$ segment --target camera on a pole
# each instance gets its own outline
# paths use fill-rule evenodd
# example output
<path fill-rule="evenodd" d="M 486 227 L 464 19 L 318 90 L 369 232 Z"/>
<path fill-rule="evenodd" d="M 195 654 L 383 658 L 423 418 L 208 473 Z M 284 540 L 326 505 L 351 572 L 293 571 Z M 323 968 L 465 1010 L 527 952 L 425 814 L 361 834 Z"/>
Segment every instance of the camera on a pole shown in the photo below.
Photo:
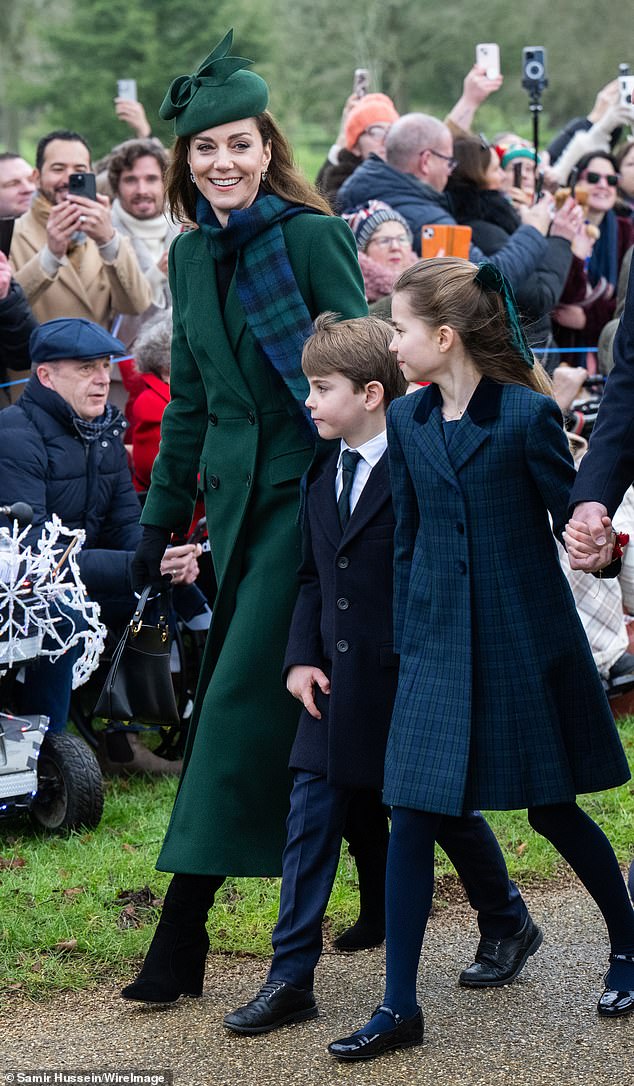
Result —
<path fill-rule="evenodd" d="M 548 85 L 548 81 L 546 73 L 546 51 L 544 47 L 536 46 L 523 47 L 522 54 L 522 85 L 529 93 L 531 97 L 538 98 Z"/>

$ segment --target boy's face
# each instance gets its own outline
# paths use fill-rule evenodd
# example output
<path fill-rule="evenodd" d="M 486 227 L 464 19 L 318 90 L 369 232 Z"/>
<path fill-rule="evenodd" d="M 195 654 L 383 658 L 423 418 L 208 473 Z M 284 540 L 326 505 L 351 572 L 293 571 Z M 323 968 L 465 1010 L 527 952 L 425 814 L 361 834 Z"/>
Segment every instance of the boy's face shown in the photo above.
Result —
<path fill-rule="evenodd" d="M 366 390 L 356 388 L 348 378 L 338 373 L 332 373 L 325 376 L 309 378 L 310 393 L 305 402 L 321 438 L 326 439 L 343 438 L 350 446 L 355 447 L 359 443 L 356 439 L 363 434 L 367 425 Z"/>

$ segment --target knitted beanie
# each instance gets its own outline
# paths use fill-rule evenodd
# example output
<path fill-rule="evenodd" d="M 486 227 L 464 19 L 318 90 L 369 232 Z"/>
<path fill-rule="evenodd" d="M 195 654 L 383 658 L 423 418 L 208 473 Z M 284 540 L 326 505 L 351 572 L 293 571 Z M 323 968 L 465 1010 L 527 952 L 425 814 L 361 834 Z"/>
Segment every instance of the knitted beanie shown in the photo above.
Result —
<path fill-rule="evenodd" d="M 345 122 L 345 145 L 347 150 L 351 151 L 362 133 L 371 125 L 379 123 L 392 124 L 399 119 L 399 115 L 392 101 L 387 95 L 380 93 L 370 93 L 360 99 L 358 104 L 352 108 Z"/>
<path fill-rule="evenodd" d="M 410 228 L 405 218 L 397 211 L 385 202 L 377 200 L 370 200 L 369 202 L 354 209 L 341 216 L 349 225 L 354 235 L 359 250 L 364 251 L 378 227 L 385 222 L 395 221 L 402 225 L 411 243 L 412 235 Z"/>
<path fill-rule="evenodd" d="M 497 153 L 503 170 L 514 161 L 521 159 L 526 159 L 533 163 L 535 162 L 535 153 L 534 149 L 523 144 L 513 144 L 509 145 L 503 144 L 499 144 L 494 147 Z M 539 163 L 539 155 L 537 160 Z"/>

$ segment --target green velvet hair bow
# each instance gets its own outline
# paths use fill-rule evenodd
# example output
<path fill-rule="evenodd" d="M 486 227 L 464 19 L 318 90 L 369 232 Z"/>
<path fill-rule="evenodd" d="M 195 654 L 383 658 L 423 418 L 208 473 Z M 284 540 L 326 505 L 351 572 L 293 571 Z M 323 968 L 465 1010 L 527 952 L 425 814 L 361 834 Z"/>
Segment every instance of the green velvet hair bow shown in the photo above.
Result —
<path fill-rule="evenodd" d="M 529 367 L 533 369 L 535 360 L 521 323 L 513 290 L 507 279 L 497 266 L 490 262 L 484 261 L 478 264 L 478 270 L 474 278 L 474 282 L 478 283 L 485 291 L 499 294 L 502 298 L 504 306 L 507 326 L 512 344 Z"/>

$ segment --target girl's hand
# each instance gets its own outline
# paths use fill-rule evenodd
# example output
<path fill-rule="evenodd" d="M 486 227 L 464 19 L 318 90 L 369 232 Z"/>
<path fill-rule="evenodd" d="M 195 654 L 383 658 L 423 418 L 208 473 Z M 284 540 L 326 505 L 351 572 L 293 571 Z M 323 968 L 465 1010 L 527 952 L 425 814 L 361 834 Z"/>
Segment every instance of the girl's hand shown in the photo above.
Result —
<path fill-rule="evenodd" d="M 315 682 L 324 694 L 330 694 L 330 681 L 322 670 L 310 665 L 293 665 L 287 675 L 286 686 L 292 696 L 301 701 L 308 713 L 315 719 L 321 719 L 321 714 L 314 701 L 313 690 Z"/>
<path fill-rule="evenodd" d="M 566 527 L 563 536 L 572 569 L 595 572 L 611 564 L 613 557 L 613 535 L 611 518 L 607 514 L 605 506 L 595 502 L 586 502 L 576 506 L 573 515 Z"/>

